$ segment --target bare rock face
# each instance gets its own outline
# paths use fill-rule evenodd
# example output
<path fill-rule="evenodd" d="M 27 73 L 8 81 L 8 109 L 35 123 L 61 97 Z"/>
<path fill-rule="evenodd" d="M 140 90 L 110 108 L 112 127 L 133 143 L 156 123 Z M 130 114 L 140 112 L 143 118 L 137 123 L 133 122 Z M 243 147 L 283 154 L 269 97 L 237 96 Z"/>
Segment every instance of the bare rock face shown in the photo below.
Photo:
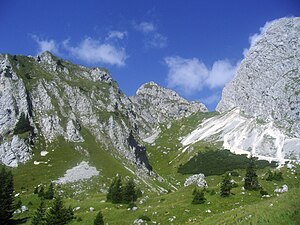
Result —
<path fill-rule="evenodd" d="M 291 136 L 300 137 L 300 17 L 296 18 L 282 18 L 266 25 L 263 32 L 250 49 L 238 69 L 234 78 L 224 89 L 222 94 L 222 98 L 217 107 L 217 111 L 224 112 L 231 110 L 233 108 L 239 108 L 242 113 L 267 122 L 274 121 L 279 127 L 284 128 Z"/>
<path fill-rule="evenodd" d="M 245 58 L 242 62 L 233 79 L 224 89 L 222 94 L 222 98 L 217 107 L 217 111 L 221 112 L 222 114 L 206 120 L 196 129 L 188 135 L 182 141 L 182 145 L 189 145 L 201 140 L 214 141 L 222 141 L 224 148 L 239 154 L 251 154 L 260 158 L 270 160 L 275 160 L 283 163 L 287 160 L 300 158 L 300 41 L 300 18 L 283 18 L 270 23 L 265 26 L 262 33 L 256 40 L 249 50 Z"/>
<path fill-rule="evenodd" d="M 175 91 L 165 88 L 161 87 L 153 82 L 151 82 L 144 84 L 139 88 L 134 96 L 130 98 L 134 105 L 135 113 L 139 116 L 135 119 L 140 123 L 149 124 L 154 128 L 160 123 L 164 123 L 187 117 L 191 115 L 196 112 L 206 112 L 208 111 L 205 105 L 199 102 L 190 102 L 178 95 Z M 141 138 L 146 139 L 158 131 L 154 129 L 150 132 L 145 132 L 141 131 Z"/>
<path fill-rule="evenodd" d="M 206 181 L 205 180 L 205 175 L 201 173 L 200 174 L 196 174 L 191 176 L 186 179 L 184 183 L 184 187 L 191 186 L 189 185 L 195 184 L 199 187 L 203 188 L 207 188 L 208 186 Z"/>
<path fill-rule="evenodd" d="M 25 162 L 31 158 L 32 154 L 30 146 L 25 141 L 25 140 L 20 138 L 16 135 L 14 135 L 12 139 L 12 140 L 4 142 L 4 143 L 0 145 L 0 159 L 2 163 L 8 166 L 13 167 L 17 167 L 20 162 Z"/>
<path fill-rule="evenodd" d="M 45 52 L 36 58 L 23 56 L 0 55 L 0 163 L 10 166 L 15 166 L 30 159 L 32 155 L 32 148 L 37 148 L 35 144 L 43 142 L 46 146 L 61 137 L 67 142 L 73 142 L 76 147 L 76 143 L 86 141 L 81 133 L 82 129 L 86 130 L 105 148 L 114 156 L 121 160 L 125 159 L 126 163 L 134 164 L 139 173 L 151 173 L 152 168 L 148 161 L 146 149 L 141 143 L 141 137 L 146 133 L 152 133 L 160 123 L 188 116 L 195 112 L 208 110 L 199 103 L 190 103 L 178 96 L 175 92 L 160 87 L 152 83 L 146 84 L 138 90 L 139 95 L 132 99 L 136 102 L 124 95 L 107 70 L 102 68 L 89 68 L 76 65 L 58 58 L 49 52 Z M 139 103 L 144 101 L 152 104 L 146 109 L 144 105 Z"/>

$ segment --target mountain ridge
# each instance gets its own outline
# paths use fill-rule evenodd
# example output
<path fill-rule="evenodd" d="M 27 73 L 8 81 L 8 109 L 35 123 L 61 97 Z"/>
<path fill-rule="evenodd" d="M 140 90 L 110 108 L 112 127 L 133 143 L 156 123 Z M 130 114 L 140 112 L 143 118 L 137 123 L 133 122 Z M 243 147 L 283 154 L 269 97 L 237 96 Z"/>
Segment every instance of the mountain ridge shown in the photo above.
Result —
<path fill-rule="evenodd" d="M 81 132 L 81 128 L 87 128 L 106 149 L 113 147 L 113 151 L 133 164 L 144 166 L 149 170 L 151 168 L 146 155 L 146 149 L 142 147 L 141 140 L 147 135 L 151 135 L 159 123 L 155 121 L 158 114 L 154 114 L 149 117 L 149 112 L 143 113 L 144 117 L 140 114 L 144 110 L 138 103 L 133 103 L 131 98 L 124 95 L 108 71 L 102 68 L 89 68 L 73 64 L 58 58 L 49 52 L 45 52 L 36 57 L 0 55 L 1 67 L 0 73 L 1 87 L 1 133 L 2 140 L 0 146 L 1 161 L 6 165 L 15 166 L 30 159 L 32 155 L 32 148 L 38 136 L 42 136 L 46 143 L 50 143 L 61 136 L 68 142 L 81 144 L 85 140 Z M 164 122 L 181 118 L 191 111 L 192 114 L 198 110 L 205 110 L 205 107 L 199 107 L 195 109 L 185 108 L 186 112 L 176 116 L 177 111 L 170 116 L 167 112 L 164 116 Z M 22 112 L 28 120 L 30 129 L 19 134 L 14 133 L 15 126 L 20 122 Z M 176 94 L 176 100 L 180 99 L 186 107 L 191 104 Z M 164 88 L 159 88 L 166 93 L 176 93 Z M 130 143 L 135 143 L 134 147 L 130 145 L 128 139 L 130 137 Z M 156 95 L 156 98 L 164 98 L 165 96 Z M 148 104 L 153 108 L 151 100 Z M 147 121 L 147 118 L 152 118 L 152 121 Z M 131 140 L 134 136 L 135 141 Z M 172 110 L 167 108 L 164 110 Z"/>

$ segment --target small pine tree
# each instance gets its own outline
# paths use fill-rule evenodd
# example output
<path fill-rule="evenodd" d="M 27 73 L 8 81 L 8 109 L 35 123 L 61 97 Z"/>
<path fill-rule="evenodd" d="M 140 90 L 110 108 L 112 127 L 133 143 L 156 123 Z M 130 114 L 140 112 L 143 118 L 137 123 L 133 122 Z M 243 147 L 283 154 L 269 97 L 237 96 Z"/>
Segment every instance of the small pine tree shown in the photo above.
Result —
<path fill-rule="evenodd" d="M 38 208 L 35 213 L 31 223 L 31 225 L 44 225 L 48 224 L 46 222 L 46 211 L 44 199 L 43 201 L 42 199 Z"/>
<path fill-rule="evenodd" d="M 66 224 L 72 220 L 73 218 L 74 220 L 74 214 L 72 209 L 70 208 L 72 207 L 66 208 L 64 207 L 62 199 L 59 197 L 58 197 L 54 199 L 53 206 L 52 206 L 46 216 L 46 219 L 47 225 L 62 225 Z"/>
<path fill-rule="evenodd" d="M 220 193 L 222 197 L 226 197 L 230 196 L 232 187 L 232 184 L 230 175 L 227 173 L 224 178 L 221 185 L 221 193 Z"/>
<path fill-rule="evenodd" d="M 51 182 L 48 189 L 45 193 L 44 195 L 45 199 L 49 199 L 50 200 L 54 198 L 54 190 L 53 183 Z"/>
<path fill-rule="evenodd" d="M 122 184 L 121 176 L 117 176 L 119 177 L 115 177 L 110 186 L 108 192 L 107 197 L 107 201 L 109 201 L 113 203 L 121 203 L 123 199 L 123 195 Z"/>
<path fill-rule="evenodd" d="M 13 190 L 14 192 L 13 177 L 12 172 L 7 170 L 3 167 L 0 172 L 0 182 L 1 180 L 0 189 L 0 218 L 1 224 L 5 224 L 3 225 L 9 224 L 12 218 L 14 210 L 14 204 L 13 206 L 14 201 Z"/>
<path fill-rule="evenodd" d="M 124 188 L 123 187 L 123 191 L 122 198 L 123 202 L 127 204 L 131 202 L 135 202 L 137 199 L 137 195 L 136 191 L 135 184 L 132 178 L 126 183 L 126 184 Z"/>
<path fill-rule="evenodd" d="M 116 181 L 115 185 L 113 189 L 113 197 L 112 202 L 115 203 L 121 203 L 123 198 L 122 193 L 123 195 L 122 187 L 122 183 L 121 176 L 118 176 L 117 180 Z"/>
<path fill-rule="evenodd" d="M 113 189 L 114 187 L 116 182 L 116 178 L 115 177 L 112 181 L 112 182 L 108 190 L 108 192 L 106 196 L 106 201 L 108 202 L 112 202 L 113 195 L 112 191 L 113 193 Z"/>
<path fill-rule="evenodd" d="M 194 197 L 192 201 L 192 204 L 201 204 L 205 203 L 206 199 L 204 195 L 204 191 L 202 191 L 196 190 L 196 194 L 195 192 Z"/>
<path fill-rule="evenodd" d="M 251 156 L 250 160 L 249 165 L 246 169 L 246 173 L 245 177 L 244 188 L 247 190 L 259 190 L 260 188 L 259 182 L 258 181 L 258 177 L 255 170 L 255 161 L 253 157 Z"/>
<path fill-rule="evenodd" d="M 42 185 L 38 193 L 38 197 L 43 198 L 44 198 L 45 195 L 44 188 Z"/>
<path fill-rule="evenodd" d="M 104 225 L 103 215 L 102 215 L 101 211 L 99 211 L 94 221 L 94 225 Z"/>

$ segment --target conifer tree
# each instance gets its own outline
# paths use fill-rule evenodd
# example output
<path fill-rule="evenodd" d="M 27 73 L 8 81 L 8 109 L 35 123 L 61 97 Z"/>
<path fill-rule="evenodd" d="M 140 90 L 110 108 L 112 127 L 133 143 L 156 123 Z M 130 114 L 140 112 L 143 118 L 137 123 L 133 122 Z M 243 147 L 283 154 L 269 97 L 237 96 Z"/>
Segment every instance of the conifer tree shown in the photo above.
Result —
<path fill-rule="evenodd" d="M 102 215 L 101 211 L 99 211 L 94 221 L 94 225 L 104 225 L 103 215 Z"/>
<path fill-rule="evenodd" d="M 123 189 L 123 193 L 122 198 L 123 202 L 129 204 L 127 203 L 134 202 L 137 200 L 137 194 L 135 186 L 135 184 L 132 178 L 126 183 L 126 184 L 124 188 Z"/>
<path fill-rule="evenodd" d="M 113 195 L 112 191 L 113 193 L 113 188 L 114 188 L 116 181 L 116 176 L 112 181 L 112 182 L 108 190 L 108 192 L 106 196 L 106 201 L 108 202 L 112 202 Z"/>
<path fill-rule="evenodd" d="M 122 197 L 122 183 L 121 176 L 118 176 L 117 180 L 116 181 L 115 185 L 113 189 L 113 197 L 112 202 L 115 203 L 121 203 L 123 198 Z"/>
<path fill-rule="evenodd" d="M 44 225 L 48 224 L 46 222 L 46 211 L 45 204 L 44 200 L 41 200 L 39 207 L 35 213 L 31 223 L 31 225 Z"/>
<path fill-rule="evenodd" d="M 194 197 L 192 201 L 192 204 L 201 204 L 205 203 L 206 199 L 204 195 L 204 191 L 203 191 L 195 190 L 197 191 L 193 194 L 194 196 Z"/>
<path fill-rule="evenodd" d="M 14 192 L 13 177 L 11 171 L 8 171 L 3 167 L 0 172 L 0 179 L 1 183 L 0 184 L 0 220 L 3 225 L 9 224 L 13 215 L 14 207 L 13 203 L 14 201 L 13 190 Z"/>
<path fill-rule="evenodd" d="M 66 224 L 71 221 L 74 217 L 73 210 L 69 207 L 70 208 L 66 208 L 64 207 L 62 199 L 59 197 L 58 197 L 54 199 L 53 206 L 52 206 L 46 216 L 46 219 L 47 225 L 62 225 Z"/>
<path fill-rule="evenodd" d="M 260 186 L 258 182 L 258 177 L 255 170 L 255 161 L 253 157 L 251 156 L 250 160 L 249 165 L 246 169 L 246 173 L 245 177 L 244 188 L 247 190 L 259 190 L 260 188 Z"/>
<path fill-rule="evenodd" d="M 44 198 L 45 192 L 44 193 L 44 188 L 42 185 L 38 193 L 38 197 L 43 198 Z"/>
<path fill-rule="evenodd" d="M 229 174 L 227 173 L 224 178 L 221 185 L 221 193 L 220 193 L 222 197 L 226 197 L 230 196 L 232 187 L 231 178 Z"/>
<path fill-rule="evenodd" d="M 107 196 L 107 201 L 111 201 L 113 203 L 121 203 L 123 199 L 122 183 L 121 176 L 117 176 L 119 177 L 114 178 L 111 185 L 110 185 Z"/>
<path fill-rule="evenodd" d="M 49 200 L 54 198 L 54 190 L 53 183 L 51 182 L 48 189 L 45 193 L 44 195 L 45 199 L 49 199 Z"/>

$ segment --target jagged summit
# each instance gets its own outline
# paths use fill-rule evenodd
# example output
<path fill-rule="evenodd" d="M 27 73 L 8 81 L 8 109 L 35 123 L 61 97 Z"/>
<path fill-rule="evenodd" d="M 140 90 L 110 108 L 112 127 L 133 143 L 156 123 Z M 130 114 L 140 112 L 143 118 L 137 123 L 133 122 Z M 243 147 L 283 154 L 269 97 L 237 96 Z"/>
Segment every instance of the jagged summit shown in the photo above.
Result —
<path fill-rule="evenodd" d="M 244 114 L 266 121 L 274 121 L 281 127 L 290 130 L 291 134 L 300 137 L 300 43 L 299 39 L 300 35 L 300 17 L 293 18 L 284 18 L 273 21 L 265 26 L 262 32 L 248 52 L 245 58 L 241 63 L 234 78 L 224 89 L 222 94 L 222 98 L 217 107 L 217 111 L 222 112 L 228 111 L 235 107 L 240 109 Z"/>
<path fill-rule="evenodd" d="M 130 98 L 134 105 L 137 113 L 140 117 L 136 120 L 140 123 L 145 123 L 144 120 L 153 127 L 156 128 L 159 123 L 168 123 L 174 120 L 189 116 L 197 112 L 206 112 L 208 111 L 205 105 L 199 102 L 192 101 L 190 102 L 180 96 L 174 91 L 160 86 L 153 82 L 149 82 L 142 85 L 137 91 L 135 95 Z M 143 139 L 153 135 L 153 132 L 147 132 L 142 135 Z M 154 134 L 158 134 L 159 130 L 155 129 Z"/>

